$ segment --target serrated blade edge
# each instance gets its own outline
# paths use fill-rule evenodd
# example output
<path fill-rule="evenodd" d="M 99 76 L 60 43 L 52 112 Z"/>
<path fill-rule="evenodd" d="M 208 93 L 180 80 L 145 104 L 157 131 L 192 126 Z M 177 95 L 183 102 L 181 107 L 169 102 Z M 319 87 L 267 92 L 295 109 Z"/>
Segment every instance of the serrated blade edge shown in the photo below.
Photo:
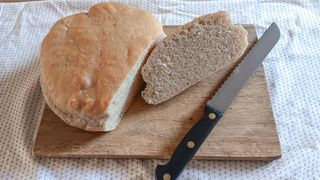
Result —
<path fill-rule="evenodd" d="M 278 27 L 274 22 L 264 33 L 243 59 L 232 72 L 229 76 L 214 95 L 207 103 L 208 105 L 212 106 L 221 112 L 225 112 L 228 108 L 234 99 L 248 80 L 257 69 L 261 65 L 263 61 L 278 41 L 280 37 L 280 31 Z"/>

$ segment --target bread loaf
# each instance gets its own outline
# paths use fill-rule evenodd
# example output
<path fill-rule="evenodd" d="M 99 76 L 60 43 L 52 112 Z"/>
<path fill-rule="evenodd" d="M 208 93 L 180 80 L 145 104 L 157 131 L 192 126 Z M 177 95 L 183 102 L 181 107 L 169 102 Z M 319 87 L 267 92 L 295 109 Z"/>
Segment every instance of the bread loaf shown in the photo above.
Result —
<path fill-rule="evenodd" d="M 40 79 L 42 90 L 45 100 L 49 106 L 63 121 L 72 126 L 91 131 L 109 131 L 115 129 L 132 98 L 137 92 L 141 83 L 140 68 L 144 61 L 148 51 L 164 37 L 161 24 L 152 16 L 146 11 L 126 5 L 118 3 L 101 3 L 94 6 L 86 13 L 81 13 L 69 16 L 57 21 L 42 42 L 40 58 L 41 75 Z"/>
<path fill-rule="evenodd" d="M 240 25 L 236 26 L 232 24 L 228 12 L 221 11 L 216 13 L 205 15 L 195 19 L 181 27 L 171 35 L 167 36 L 163 41 L 159 43 L 151 53 L 141 71 L 143 78 L 146 83 L 146 87 L 142 93 L 142 96 L 147 103 L 152 104 L 157 104 L 169 100 L 189 87 L 204 79 L 225 66 L 237 60 L 243 53 L 248 45 L 247 38 L 247 31 Z"/>

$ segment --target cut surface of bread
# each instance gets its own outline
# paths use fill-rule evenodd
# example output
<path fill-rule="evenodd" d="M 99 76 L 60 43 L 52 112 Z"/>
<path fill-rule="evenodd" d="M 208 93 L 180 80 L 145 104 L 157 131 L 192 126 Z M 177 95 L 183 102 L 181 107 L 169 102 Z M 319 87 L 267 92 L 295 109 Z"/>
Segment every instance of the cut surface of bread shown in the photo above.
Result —
<path fill-rule="evenodd" d="M 151 15 L 146 11 L 120 3 L 100 3 L 90 8 L 89 12 L 85 13 L 80 13 L 63 18 L 56 23 L 44 39 L 41 46 L 40 60 L 41 74 L 40 80 L 44 97 L 48 105 L 59 117 L 69 125 L 90 131 L 109 131 L 115 129 L 120 120 L 122 115 L 137 92 L 141 83 L 140 72 L 140 68 L 144 61 L 150 49 L 164 37 L 161 24 Z"/>
<path fill-rule="evenodd" d="M 172 34 L 163 39 L 153 50 L 148 58 L 146 64 L 141 68 L 142 77 L 146 83 L 146 87 L 142 93 L 143 99 L 150 104 L 158 104 L 168 100 L 195 84 L 204 79 L 225 66 L 237 60 L 243 53 L 248 45 L 247 38 L 247 31 L 240 25 L 233 25 L 227 12 L 223 11 L 206 15 L 197 18 L 181 27 Z"/>

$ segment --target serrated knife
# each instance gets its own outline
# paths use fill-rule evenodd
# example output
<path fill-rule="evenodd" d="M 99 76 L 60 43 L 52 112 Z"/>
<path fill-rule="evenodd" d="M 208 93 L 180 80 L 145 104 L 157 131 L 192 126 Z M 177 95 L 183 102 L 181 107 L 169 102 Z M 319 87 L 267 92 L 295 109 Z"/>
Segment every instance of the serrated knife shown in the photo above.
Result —
<path fill-rule="evenodd" d="M 264 33 L 249 52 L 233 71 L 214 95 L 207 103 L 203 117 L 192 127 L 182 140 L 173 153 L 168 163 L 164 165 L 157 165 L 155 174 L 157 180 L 172 180 L 177 179 L 187 164 L 193 157 L 207 137 L 221 118 L 230 105 L 242 88 L 252 75 L 262 63 L 265 58 L 278 41 L 280 37 L 280 31 L 278 27 L 274 22 Z"/>

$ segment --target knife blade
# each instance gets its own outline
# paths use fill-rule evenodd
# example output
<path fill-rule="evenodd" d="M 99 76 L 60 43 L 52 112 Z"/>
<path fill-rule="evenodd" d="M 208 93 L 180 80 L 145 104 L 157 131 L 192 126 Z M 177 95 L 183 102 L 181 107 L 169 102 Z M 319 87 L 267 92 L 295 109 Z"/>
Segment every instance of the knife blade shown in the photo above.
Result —
<path fill-rule="evenodd" d="M 203 117 L 192 127 L 179 144 L 173 153 L 168 163 L 164 165 L 157 165 L 155 175 L 157 180 L 172 180 L 177 179 L 187 164 L 193 157 L 212 130 L 222 117 L 224 112 L 226 111 L 247 81 L 249 80 L 252 75 L 262 63 L 265 58 L 278 41 L 280 37 L 280 31 L 278 27 L 274 22 L 264 33 L 249 52 L 231 73 L 211 99 L 207 102 Z"/>

